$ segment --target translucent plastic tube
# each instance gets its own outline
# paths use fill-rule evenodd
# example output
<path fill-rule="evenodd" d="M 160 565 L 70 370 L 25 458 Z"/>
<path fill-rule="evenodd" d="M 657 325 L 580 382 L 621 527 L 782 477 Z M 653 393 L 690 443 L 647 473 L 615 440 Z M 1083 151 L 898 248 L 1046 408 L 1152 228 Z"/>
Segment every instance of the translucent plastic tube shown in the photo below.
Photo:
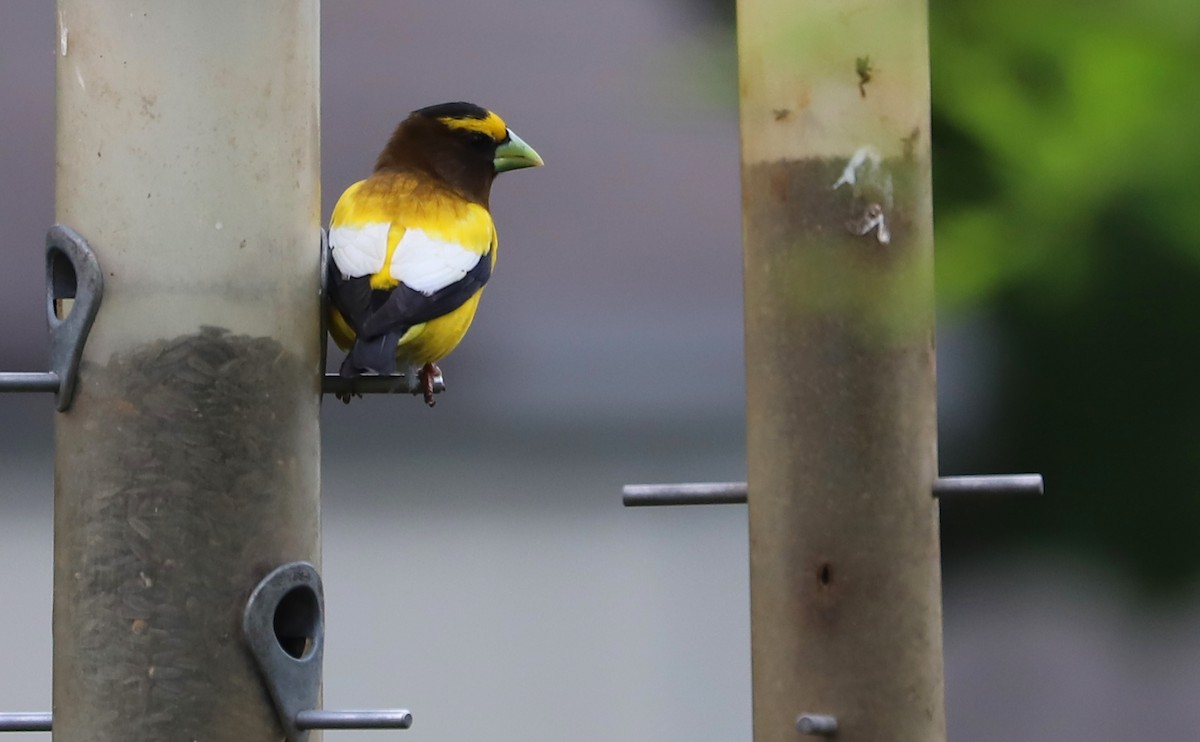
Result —
<path fill-rule="evenodd" d="M 284 561 L 319 561 L 319 172 L 319 0 L 103 0 L 58 0 L 57 219 L 88 238 L 104 273 L 105 297 L 84 353 L 72 410 L 57 417 L 54 621 L 54 731 L 56 740 L 278 740 L 282 733 L 238 629 L 247 595 L 261 577 Z"/>
<path fill-rule="evenodd" d="M 794 740 L 797 734 L 836 734 L 846 740 L 945 740 L 937 504 L 930 494 L 936 471 L 932 216 L 930 195 L 928 50 L 925 0 L 739 0 L 737 8 L 743 172 L 747 410 L 754 739 L 758 742 Z"/>

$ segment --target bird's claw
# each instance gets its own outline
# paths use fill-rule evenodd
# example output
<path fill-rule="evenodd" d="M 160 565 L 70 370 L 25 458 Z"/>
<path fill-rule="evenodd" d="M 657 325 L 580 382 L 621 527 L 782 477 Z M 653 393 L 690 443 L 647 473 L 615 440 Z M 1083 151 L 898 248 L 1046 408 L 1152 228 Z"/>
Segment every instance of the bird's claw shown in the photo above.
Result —
<path fill-rule="evenodd" d="M 352 398 L 363 399 L 363 394 L 357 390 L 357 386 L 355 382 L 357 377 L 353 377 L 350 381 L 349 388 L 335 393 L 336 398 L 344 404 L 349 404 Z"/>
<path fill-rule="evenodd" d="M 430 407 L 434 407 L 436 403 L 434 395 L 435 380 L 442 374 L 440 370 L 434 363 L 428 363 L 421 367 L 418 375 L 420 386 L 425 403 Z"/>

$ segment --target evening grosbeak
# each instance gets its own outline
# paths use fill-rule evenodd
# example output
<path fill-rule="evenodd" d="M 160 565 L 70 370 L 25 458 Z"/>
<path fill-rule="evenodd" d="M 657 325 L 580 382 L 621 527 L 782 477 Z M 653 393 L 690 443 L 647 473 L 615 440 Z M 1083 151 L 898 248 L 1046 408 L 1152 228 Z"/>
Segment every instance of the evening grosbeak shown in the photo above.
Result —
<path fill-rule="evenodd" d="M 400 123 L 376 161 L 373 175 L 350 186 L 337 202 L 330 221 L 330 333 L 347 355 L 339 374 L 352 379 L 365 374 L 391 375 L 399 367 L 418 376 L 426 403 L 433 406 L 434 379 L 441 373 L 435 363 L 453 350 L 467 332 L 496 261 L 497 235 L 488 207 L 491 184 L 499 172 L 543 165 L 543 160 L 494 113 L 470 103 L 454 102 L 418 109 Z"/>

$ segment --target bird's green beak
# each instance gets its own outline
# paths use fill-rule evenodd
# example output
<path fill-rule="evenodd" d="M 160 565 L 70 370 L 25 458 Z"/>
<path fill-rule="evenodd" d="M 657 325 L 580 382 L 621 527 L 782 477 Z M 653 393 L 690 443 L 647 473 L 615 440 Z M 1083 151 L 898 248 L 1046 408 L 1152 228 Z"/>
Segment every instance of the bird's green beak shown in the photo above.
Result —
<path fill-rule="evenodd" d="M 543 166 L 544 162 L 537 152 L 509 129 L 508 139 L 497 147 L 494 159 L 494 167 L 496 173 L 523 168 Z"/>

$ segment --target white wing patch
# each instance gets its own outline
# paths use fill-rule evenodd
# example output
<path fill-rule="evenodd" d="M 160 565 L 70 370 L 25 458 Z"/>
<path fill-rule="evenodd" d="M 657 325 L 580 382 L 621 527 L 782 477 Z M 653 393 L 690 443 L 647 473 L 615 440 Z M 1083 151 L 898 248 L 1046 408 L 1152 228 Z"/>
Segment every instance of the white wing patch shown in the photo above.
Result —
<path fill-rule="evenodd" d="M 330 229 L 329 240 L 332 247 L 332 258 L 344 278 L 354 278 L 377 273 L 383 268 L 386 256 L 388 235 L 391 226 L 390 222 L 377 222 L 356 226 L 340 226 Z"/>
<path fill-rule="evenodd" d="M 408 228 L 396 247 L 391 263 L 391 273 L 393 277 L 427 296 L 461 279 L 478 263 L 482 256 L 454 242 L 443 241 L 432 237 L 419 228 Z"/>

